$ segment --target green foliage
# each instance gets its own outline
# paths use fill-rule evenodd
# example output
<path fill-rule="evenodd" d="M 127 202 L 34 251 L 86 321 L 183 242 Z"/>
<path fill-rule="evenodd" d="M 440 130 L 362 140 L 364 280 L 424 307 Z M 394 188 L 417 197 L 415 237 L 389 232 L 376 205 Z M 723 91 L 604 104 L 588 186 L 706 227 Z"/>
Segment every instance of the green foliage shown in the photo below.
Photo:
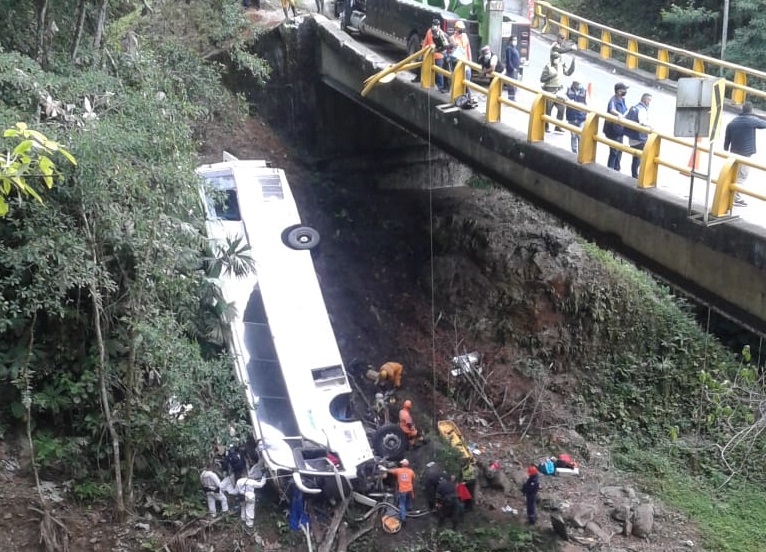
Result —
<path fill-rule="evenodd" d="M 42 199 L 36 189 L 35 183 L 41 183 L 50 190 L 55 180 L 61 179 L 61 175 L 51 157 L 58 153 L 75 166 L 76 162 L 69 152 L 58 143 L 45 137 L 42 133 L 29 128 L 25 123 L 18 122 L 15 127 L 4 130 L 3 137 L 17 142 L 13 148 L 5 151 L 0 162 L 0 217 L 5 216 L 8 210 L 8 200 L 14 190 L 18 198 L 31 197 L 42 203 Z"/>
<path fill-rule="evenodd" d="M 107 483 L 86 479 L 74 483 L 71 492 L 73 497 L 81 504 L 91 504 L 97 502 L 104 502 L 110 499 L 113 494 L 113 487 Z"/>

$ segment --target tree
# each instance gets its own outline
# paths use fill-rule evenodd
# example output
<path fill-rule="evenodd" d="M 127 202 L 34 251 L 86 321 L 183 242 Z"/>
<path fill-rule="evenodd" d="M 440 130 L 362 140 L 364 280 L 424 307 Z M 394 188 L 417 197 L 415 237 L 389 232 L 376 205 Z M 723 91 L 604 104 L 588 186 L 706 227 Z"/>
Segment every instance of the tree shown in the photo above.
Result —
<path fill-rule="evenodd" d="M 29 196 L 41 202 L 43 201 L 36 188 L 41 183 L 49 189 L 53 186 L 54 181 L 61 178 L 61 174 L 57 169 L 50 156 L 58 153 L 72 164 L 77 165 L 74 157 L 57 142 L 48 139 L 41 133 L 31 129 L 24 123 L 18 123 L 12 128 L 6 129 L 3 134 L 4 138 L 10 138 L 18 142 L 12 150 L 6 150 L 5 154 L 0 162 L 0 217 L 5 216 L 8 210 L 8 200 L 14 192 L 21 198 Z"/>

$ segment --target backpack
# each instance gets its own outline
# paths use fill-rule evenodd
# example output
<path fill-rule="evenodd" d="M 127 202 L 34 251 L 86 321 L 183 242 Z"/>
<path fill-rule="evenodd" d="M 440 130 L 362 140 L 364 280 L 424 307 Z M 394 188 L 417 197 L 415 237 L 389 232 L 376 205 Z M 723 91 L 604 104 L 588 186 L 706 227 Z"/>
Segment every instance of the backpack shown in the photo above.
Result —
<path fill-rule="evenodd" d="M 448 48 L 449 44 L 449 39 L 445 32 L 441 28 L 435 34 L 432 29 L 432 37 L 434 45 L 436 52 L 444 52 Z"/>
<path fill-rule="evenodd" d="M 545 475 L 553 475 L 555 472 L 555 465 L 551 459 L 543 459 L 538 464 L 537 468 L 539 472 Z"/>
<path fill-rule="evenodd" d="M 626 114 L 625 119 L 637 123 L 639 123 L 638 112 L 639 109 L 638 104 L 631 107 Z M 640 140 L 641 138 L 641 132 L 632 128 L 624 127 L 624 133 L 629 139 Z"/>
<path fill-rule="evenodd" d="M 471 109 L 477 107 L 478 102 L 472 98 L 469 94 L 463 94 L 454 99 L 454 103 L 456 107 L 464 109 Z"/>

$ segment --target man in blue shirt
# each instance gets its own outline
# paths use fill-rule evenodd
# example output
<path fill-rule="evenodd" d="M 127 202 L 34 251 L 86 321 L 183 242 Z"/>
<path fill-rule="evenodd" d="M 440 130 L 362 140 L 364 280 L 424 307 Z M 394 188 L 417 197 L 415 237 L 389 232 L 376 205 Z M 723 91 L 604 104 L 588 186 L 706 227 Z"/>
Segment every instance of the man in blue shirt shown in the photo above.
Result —
<path fill-rule="evenodd" d="M 627 93 L 628 86 L 621 82 L 614 85 L 615 94 L 609 101 L 607 109 L 608 113 L 617 117 L 622 118 L 627 111 L 627 107 L 624 99 Z M 618 124 L 608 121 L 604 122 L 603 130 L 606 137 L 622 144 L 624 136 L 624 127 Z M 609 156 L 607 166 L 619 172 L 621 169 L 620 163 L 622 154 L 622 150 L 610 147 Z"/>
<path fill-rule="evenodd" d="M 730 121 L 725 130 L 724 149 L 731 152 L 744 157 L 749 157 L 756 153 L 756 141 L 755 130 L 766 128 L 766 121 L 752 113 L 753 107 L 750 102 L 744 102 L 740 114 Z M 749 175 L 749 166 L 738 164 L 737 185 L 743 185 Z M 739 193 L 734 193 L 734 204 L 740 206 L 746 206 L 746 203 Z"/>
<path fill-rule="evenodd" d="M 505 52 L 506 75 L 511 78 L 518 80 L 520 74 L 521 62 L 520 54 L 517 48 L 517 37 L 512 36 Z M 508 84 L 508 99 L 515 102 L 516 87 Z"/>

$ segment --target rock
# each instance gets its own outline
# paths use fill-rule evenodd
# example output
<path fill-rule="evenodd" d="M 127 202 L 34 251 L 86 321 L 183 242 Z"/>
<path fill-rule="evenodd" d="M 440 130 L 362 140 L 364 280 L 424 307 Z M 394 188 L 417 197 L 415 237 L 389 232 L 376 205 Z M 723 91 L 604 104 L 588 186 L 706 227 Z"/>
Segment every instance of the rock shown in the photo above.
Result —
<path fill-rule="evenodd" d="M 488 487 L 501 490 L 505 493 L 511 492 L 512 484 L 502 469 L 503 468 L 493 469 L 486 467 L 481 470 L 487 482 Z"/>
<path fill-rule="evenodd" d="M 633 524 L 632 534 L 637 537 L 642 538 L 648 537 L 652 531 L 654 519 L 654 509 L 652 505 L 648 503 L 644 503 L 639 505 L 636 509 Z"/>
<path fill-rule="evenodd" d="M 149 531 L 150 529 L 150 525 L 146 523 L 139 522 L 135 524 L 135 527 L 144 531 Z"/>
<path fill-rule="evenodd" d="M 694 542 L 691 540 L 682 540 L 684 541 L 680 541 L 680 544 L 687 547 L 692 548 L 694 547 Z"/>
<path fill-rule="evenodd" d="M 631 518 L 631 509 L 629 504 L 623 504 L 613 509 L 610 515 L 613 519 L 617 521 L 622 522 Z"/>
<path fill-rule="evenodd" d="M 12 517 L 12 513 L 5 513 L 3 517 L 3 519 L 11 519 Z"/>
<path fill-rule="evenodd" d="M 560 514 L 552 514 L 550 517 L 552 526 L 554 531 L 561 539 L 566 540 L 569 538 L 568 533 L 567 526 L 563 518 Z"/>
<path fill-rule="evenodd" d="M 605 544 L 607 544 L 611 541 L 612 534 L 607 532 L 600 527 L 596 522 L 590 521 L 585 525 L 585 530 L 591 533 L 596 536 L 599 540 Z"/>
<path fill-rule="evenodd" d="M 584 528 L 588 522 L 592 521 L 596 511 L 596 509 L 593 505 L 587 504 L 576 504 L 569 510 L 569 520 L 575 525 L 580 528 Z"/>
<path fill-rule="evenodd" d="M 631 487 L 627 487 L 623 489 L 623 490 L 626 496 L 631 500 L 635 500 L 636 498 L 636 494 L 635 490 Z"/>

